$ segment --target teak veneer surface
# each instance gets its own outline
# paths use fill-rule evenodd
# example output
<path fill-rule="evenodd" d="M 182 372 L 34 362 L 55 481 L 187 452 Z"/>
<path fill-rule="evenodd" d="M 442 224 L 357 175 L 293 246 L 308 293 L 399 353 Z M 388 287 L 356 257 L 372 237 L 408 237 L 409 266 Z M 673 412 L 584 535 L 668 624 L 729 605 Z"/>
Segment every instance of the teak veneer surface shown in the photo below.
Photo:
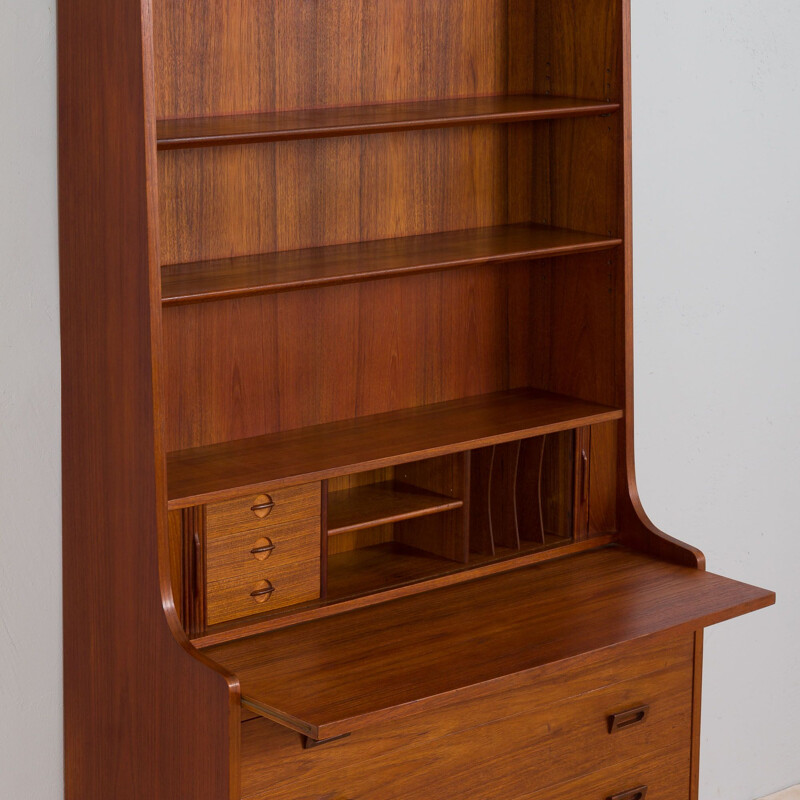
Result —
<path fill-rule="evenodd" d="M 618 110 L 620 104 L 590 100 L 545 96 L 512 95 L 447 99 L 443 100 L 312 109 L 278 112 L 211 117 L 159 119 L 157 126 L 158 149 L 242 144 L 269 141 L 336 136 L 454 126 L 463 124 L 519 122 L 540 119 L 552 119 L 610 113 Z"/>
<path fill-rule="evenodd" d="M 162 295 L 164 306 L 245 296 L 261 293 L 370 280 L 482 263 L 505 262 L 542 258 L 608 249 L 622 243 L 622 239 L 540 225 L 518 224 L 328 246 L 165 266 L 162 270 Z"/>
<path fill-rule="evenodd" d="M 535 670 L 542 666 L 667 630 L 692 631 L 774 603 L 774 593 L 705 572 L 668 564 L 615 546 L 534 566 L 208 649 L 207 656 L 239 676 L 244 705 L 266 717 L 318 740 L 358 730 L 377 721 L 402 715 L 442 698 Z"/>
<path fill-rule="evenodd" d="M 168 491 L 170 508 L 186 507 L 214 500 L 222 500 L 271 485 L 275 487 L 331 477 L 543 434 L 620 418 L 623 413 L 618 409 L 533 389 L 519 389 L 308 427 L 257 437 L 171 453 L 168 457 Z"/>
<path fill-rule="evenodd" d="M 337 534 L 456 509 L 463 506 L 463 500 L 397 481 L 390 481 L 331 492 L 328 496 L 328 535 Z"/>
<path fill-rule="evenodd" d="M 436 797 L 528 800 L 532 786 L 540 791 L 592 771 L 667 749 L 680 749 L 685 755 L 690 740 L 692 651 L 689 635 L 673 642 L 681 661 L 670 668 L 604 684 L 601 677 L 587 690 L 552 703 L 561 693 L 553 687 L 546 693 L 533 681 L 520 688 L 452 704 L 433 712 L 415 714 L 403 720 L 403 725 L 385 723 L 319 750 L 312 759 L 297 745 L 296 736 L 264 721 L 249 722 L 243 731 L 243 798 L 269 785 L 273 800 L 318 800 L 328 793 L 351 800 L 404 800 Z M 645 721 L 611 736 L 607 727 L 608 711 L 634 708 L 645 699 L 650 707 Z M 260 740 L 262 751 L 271 753 L 267 764 L 257 765 L 249 752 L 251 738 Z M 604 789 L 628 788 L 642 784 L 608 782 Z M 567 669 L 561 679 L 570 687 L 578 687 Z M 586 800 L 586 795 L 576 795 L 573 800 Z M 634 661 L 644 672 L 646 663 Z"/>

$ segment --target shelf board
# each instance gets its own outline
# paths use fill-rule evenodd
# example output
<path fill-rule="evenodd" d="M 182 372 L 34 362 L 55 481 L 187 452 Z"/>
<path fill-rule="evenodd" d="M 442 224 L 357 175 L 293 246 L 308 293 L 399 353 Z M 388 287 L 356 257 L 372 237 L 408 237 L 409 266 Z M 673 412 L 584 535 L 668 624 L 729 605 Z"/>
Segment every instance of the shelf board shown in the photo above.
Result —
<path fill-rule="evenodd" d="M 491 683 L 493 688 L 528 679 L 538 668 L 671 629 L 689 632 L 774 603 L 774 593 L 702 571 L 668 564 L 616 546 L 548 562 L 209 648 L 204 654 L 240 678 L 243 705 L 262 716 L 317 740 L 346 734 L 377 722 L 423 710 L 456 697 L 475 696 Z"/>
<path fill-rule="evenodd" d="M 620 238 L 531 224 L 518 224 L 345 244 L 172 265 L 162 266 L 162 303 L 167 306 L 244 297 L 250 295 L 335 285 L 473 265 L 545 258 L 609 249 L 623 243 Z"/>
<path fill-rule="evenodd" d="M 457 562 L 395 542 L 383 543 L 328 556 L 327 601 L 332 602 L 388 591 L 395 588 L 459 573 L 467 574 L 485 565 L 494 564 L 569 545 L 571 540 L 549 535 L 545 543 L 523 542 L 520 549 L 497 548 L 495 555 L 483 555 L 471 554 L 469 564 Z"/>
<path fill-rule="evenodd" d="M 463 500 L 447 496 L 397 481 L 388 481 L 379 483 L 331 492 L 328 496 L 328 536 L 350 532 L 457 509 L 463 506 Z"/>
<path fill-rule="evenodd" d="M 164 119 L 157 122 L 157 137 L 159 150 L 244 144 L 437 128 L 484 123 L 507 123 L 609 114 L 619 109 L 619 103 L 559 97 L 527 95 L 503 95 L 345 107 L 337 107 L 227 116 Z"/>
<path fill-rule="evenodd" d="M 378 468 L 618 419 L 623 415 L 619 409 L 534 389 L 517 389 L 319 425 L 170 453 L 167 460 L 169 509 L 174 509 L 229 499 L 245 493 L 256 492 Z"/>

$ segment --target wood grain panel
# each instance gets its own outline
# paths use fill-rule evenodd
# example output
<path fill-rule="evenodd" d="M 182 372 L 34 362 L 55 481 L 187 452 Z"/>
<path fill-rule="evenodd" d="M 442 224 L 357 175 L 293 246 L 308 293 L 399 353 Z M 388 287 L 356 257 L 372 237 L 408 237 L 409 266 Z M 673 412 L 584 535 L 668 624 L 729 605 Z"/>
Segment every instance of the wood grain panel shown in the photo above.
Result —
<path fill-rule="evenodd" d="M 260 575 L 256 577 L 250 574 L 250 570 L 237 572 L 228 577 L 209 582 L 207 586 L 207 624 L 212 625 L 266 611 L 276 610 L 319 598 L 320 594 L 320 562 L 317 536 L 314 551 L 315 557 L 305 561 L 293 562 L 275 561 L 272 565 L 268 561 L 263 564 Z M 270 595 L 252 596 L 255 591 L 274 589 Z"/>
<path fill-rule="evenodd" d="M 461 128 L 220 148 L 163 151 L 159 153 L 159 184 L 162 263 L 169 264 L 229 257 L 505 224 L 507 220 L 506 137 L 502 126 L 470 126 Z"/>
<path fill-rule="evenodd" d="M 245 493 L 257 493 L 368 469 L 374 469 L 469 450 L 486 445 L 503 443 L 620 418 L 621 412 L 616 409 L 531 389 L 504 391 L 324 424 L 171 453 L 169 457 L 169 485 L 170 507 L 180 507 L 227 499 Z"/>
<path fill-rule="evenodd" d="M 451 455 L 399 465 L 394 469 L 399 479 L 458 502 L 459 506 L 447 513 L 410 519 L 394 525 L 394 540 L 402 544 L 420 549 L 451 560 L 467 563 L 469 559 L 469 533 L 467 515 L 463 505 L 468 485 L 466 471 L 466 453 L 457 453 Z"/>
<path fill-rule="evenodd" d="M 199 0 L 189 5 L 173 0 L 154 0 L 157 108 L 159 117 L 186 117 L 432 99 L 504 93 L 507 69 L 507 21 L 505 0 L 488 0 L 477 4 L 469 0 L 450 0 L 445 14 L 439 4 L 422 0 L 383 0 L 379 3 L 362 0 L 221 0 Z"/>
<path fill-rule="evenodd" d="M 177 796 L 206 800 L 238 799 L 239 698 L 237 681 L 191 649 L 176 613 L 170 577 L 161 384 L 155 129 L 150 2 L 85 0 L 63 0 L 58 4 L 59 202 L 63 489 L 64 696 L 65 796 L 68 800 L 174 800 Z"/>
<path fill-rule="evenodd" d="M 218 535 L 228 535 L 236 532 L 253 530 L 274 531 L 276 536 L 282 534 L 284 526 L 288 523 L 314 518 L 318 528 L 321 509 L 321 492 L 319 482 L 277 489 L 268 495 L 245 495 L 225 502 L 210 504 L 206 507 L 206 528 L 210 539 Z M 270 503 L 275 504 L 270 508 L 259 508 Z"/>
<path fill-rule="evenodd" d="M 456 126 L 481 123 L 494 124 L 606 114 L 618 111 L 619 104 L 559 97 L 524 95 L 498 95 L 411 103 L 367 105 L 280 112 L 160 120 L 157 127 L 159 149 L 249 144 L 258 142 L 354 135 Z"/>
<path fill-rule="evenodd" d="M 523 11 L 533 5 L 533 22 L 536 33 L 536 44 L 529 58 L 534 77 L 532 86 L 535 93 L 619 101 L 622 96 L 622 76 L 623 48 L 620 34 L 623 4 L 617 0 L 582 0 L 578 3 L 561 0 L 511 0 Z"/>
<path fill-rule="evenodd" d="M 510 351 L 507 320 L 510 298 L 516 298 L 517 272 L 507 275 L 488 266 L 475 266 L 456 272 L 412 276 L 401 279 L 165 309 L 164 315 L 167 386 L 167 439 L 170 451 L 501 390 L 509 388 L 510 363 L 521 357 Z"/>
<path fill-rule="evenodd" d="M 692 661 L 691 637 L 659 638 L 626 648 L 617 648 L 564 665 L 514 689 L 464 701 L 456 701 L 436 711 L 412 714 L 401 724 L 385 723 L 312 753 L 301 750 L 297 735 L 261 719 L 243 726 L 243 798 L 261 798 L 268 789 L 279 800 L 315 800 L 331 790 L 349 798 L 428 798 L 432 791 L 448 796 L 528 798 L 532 788 L 541 789 L 590 770 L 609 767 L 644 752 L 652 754 L 665 747 L 685 754 L 689 746 Z M 611 737 L 607 732 L 606 715 L 642 702 L 644 697 L 651 705 L 651 715 L 643 726 Z"/>
<path fill-rule="evenodd" d="M 667 630 L 689 632 L 774 603 L 774 593 L 707 573 L 667 564 L 613 546 L 549 562 L 347 614 L 207 649 L 207 654 L 240 677 L 244 703 L 268 718 L 320 740 L 345 733 L 440 702 L 442 697 L 480 693 L 488 683 L 510 685 L 545 665 Z M 433 641 L 447 641 L 447 648 L 429 647 Z"/>
<path fill-rule="evenodd" d="M 506 263 L 608 249 L 621 244 L 620 239 L 538 225 L 520 224 L 330 246 L 165 266 L 162 270 L 162 298 L 165 305 L 235 298 L 268 292 L 284 291 L 378 279 L 485 263 Z"/>
<path fill-rule="evenodd" d="M 595 425 L 591 427 L 591 454 L 589 478 L 588 535 L 594 536 L 618 530 L 617 511 L 617 483 L 619 426 L 615 423 Z"/>
<path fill-rule="evenodd" d="M 278 570 L 287 565 L 318 558 L 320 554 L 320 522 L 318 517 L 286 524 L 278 529 L 245 531 L 222 536 L 208 536 L 206 550 L 206 572 L 209 583 L 226 579 L 256 580 L 261 578 L 266 570 Z M 257 553 L 251 551 L 274 545 L 274 550 Z"/>

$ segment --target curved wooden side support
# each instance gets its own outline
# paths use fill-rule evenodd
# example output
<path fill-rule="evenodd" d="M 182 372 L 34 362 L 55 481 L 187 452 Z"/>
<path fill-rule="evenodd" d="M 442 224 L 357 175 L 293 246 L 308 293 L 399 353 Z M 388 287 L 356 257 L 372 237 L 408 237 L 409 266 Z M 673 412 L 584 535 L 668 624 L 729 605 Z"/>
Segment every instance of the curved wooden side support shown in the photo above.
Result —
<path fill-rule="evenodd" d="M 166 530 L 166 487 L 158 363 L 160 340 L 160 302 L 156 229 L 155 118 L 152 90 L 152 41 L 150 0 L 63 0 L 58 7 L 59 153 L 62 368 L 65 800 L 176 800 L 238 800 L 239 689 L 237 680 L 196 653 L 180 628 L 170 588 Z"/>

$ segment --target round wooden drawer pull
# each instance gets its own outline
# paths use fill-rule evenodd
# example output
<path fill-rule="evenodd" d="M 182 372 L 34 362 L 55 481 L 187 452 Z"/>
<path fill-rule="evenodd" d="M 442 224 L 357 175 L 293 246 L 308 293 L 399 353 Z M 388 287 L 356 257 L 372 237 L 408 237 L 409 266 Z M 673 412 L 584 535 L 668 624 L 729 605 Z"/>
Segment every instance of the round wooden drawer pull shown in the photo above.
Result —
<path fill-rule="evenodd" d="M 254 503 L 251 507 L 251 511 L 259 518 L 262 519 L 268 516 L 271 512 L 275 505 L 272 499 L 269 495 L 263 494 L 256 497 Z"/>
<path fill-rule="evenodd" d="M 257 540 L 254 547 L 250 551 L 254 558 L 260 561 L 263 561 L 270 557 L 276 546 L 270 538 L 264 537 Z"/>
<path fill-rule="evenodd" d="M 266 580 L 267 581 L 261 581 L 249 595 L 258 603 L 264 603 L 269 600 L 275 590 L 270 581 Z"/>

